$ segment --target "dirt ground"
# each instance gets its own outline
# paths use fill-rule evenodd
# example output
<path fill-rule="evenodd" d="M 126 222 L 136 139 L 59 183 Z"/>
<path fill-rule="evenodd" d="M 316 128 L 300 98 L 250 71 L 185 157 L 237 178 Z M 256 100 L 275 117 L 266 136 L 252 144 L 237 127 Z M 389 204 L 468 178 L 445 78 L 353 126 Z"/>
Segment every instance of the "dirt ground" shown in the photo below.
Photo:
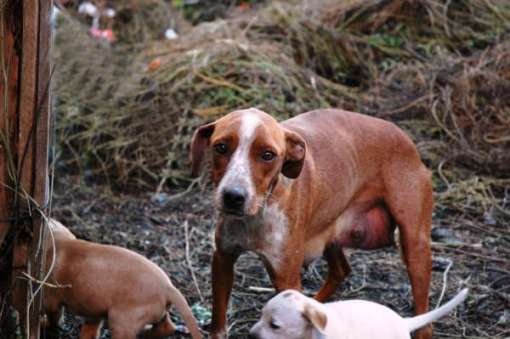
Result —
<path fill-rule="evenodd" d="M 64 177 L 57 180 L 53 209 L 53 216 L 65 223 L 79 238 L 127 247 L 144 255 L 162 267 L 191 304 L 203 330 L 209 329 L 211 303 L 210 268 L 215 212 L 210 200 L 211 188 L 197 188 L 185 194 L 181 191 L 159 194 L 156 199 L 152 192 L 144 191 L 128 193 L 114 192 L 101 186 L 86 183 L 76 184 L 76 178 Z M 462 287 L 470 287 L 468 300 L 453 313 L 435 324 L 435 338 L 508 338 L 510 334 L 509 290 L 510 286 L 509 248 L 510 232 L 505 226 L 460 218 L 455 222 L 443 223 L 436 215 L 433 227 L 433 280 L 430 292 L 430 307 L 435 308 L 444 289 L 443 303 L 449 299 Z M 412 299 L 409 282 L 397 248 L 373 251 L 354 251 L 349 253 L 352 272 L 335 294 L 334 299 L 363 298 L 384 304 L 404 315 L 412 315 Z M 263 305 L 273 294 L 268 277 L 259 259 L 251 254 L 246 254 L 237 262 L 235 282 L 229 313 L 230 335 L 235 338 L 245 337 L 250 327 L 256 320 Z M 325 263 L 318 260 L 302 271 L 305 293 L 312 294 L 319 289 L 325 275 Z M 66 325 L 57 332 L 46 333 L 46 338 L 74 338 L 80 322 L 68 315 Z M 108 330 L 104 330 L 101 338 L 109 338 Z M 183 323 L 174 317 L 177 323 Z"/>

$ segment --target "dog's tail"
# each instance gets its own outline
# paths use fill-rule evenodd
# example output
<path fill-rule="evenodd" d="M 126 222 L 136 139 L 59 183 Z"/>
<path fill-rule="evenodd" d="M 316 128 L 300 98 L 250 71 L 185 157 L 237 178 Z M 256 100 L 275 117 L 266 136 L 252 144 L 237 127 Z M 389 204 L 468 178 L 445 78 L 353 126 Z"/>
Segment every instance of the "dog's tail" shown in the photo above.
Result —
<path fill-rule="evenodd" d="M 466 288 L 461 291 L 451 300 L 445 304 L 438 308 L 427 313 L 417 316 L 410 318 L 405 319 L 410 333 L 423 327 L 428 324 L 433 322 L 444 316 L 450 312 L 458 305 L 463 302 L 466 298 L 468 293 L 468 289 Z"/>
<path fill-rule="evenodd" d="M 186 300 L 180 291 L 176 287 L 171 284 L 170 286 L 169 301 L 174 304 L 177 310 L 183 318 L 185 323 L 189 330 L 193 339 L 201 339 L 202 337 L 198 324 Z"/>

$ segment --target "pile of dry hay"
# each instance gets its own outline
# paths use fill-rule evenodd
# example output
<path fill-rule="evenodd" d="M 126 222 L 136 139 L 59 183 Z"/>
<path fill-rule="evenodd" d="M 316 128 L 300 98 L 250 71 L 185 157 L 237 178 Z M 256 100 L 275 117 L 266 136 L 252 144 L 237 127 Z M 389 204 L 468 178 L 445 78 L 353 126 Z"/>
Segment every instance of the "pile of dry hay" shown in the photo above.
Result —
<path fill-rule="evenodd" d="M 240 107 L 256 106 L 282 119 L 312 109 L 331 106 L 354 110 L 396 121 L 413 135 L 429 165 L 435 167 L 451 162 L 500 176 L 510 171 L 510 3 L 502 0 L 437 1 L 375 0 L 338 1 L 322 0 L 272 4 L 231 19 L 198 25 L 181 34 L 179 39 L 165 42 L 153 39 L 159 34 L 136 34 L 136 47 L 121 43 L 116 46 L 107 46 L 92 40 L 82 25 L 69 18 L 62 21 L 58 29 L 55 55 L 57 100 L 55 107 L 63 157 L 83 174 L 91 170 L 117 183 L 156 183 L 169 179 L 173 183 L 181 183 L 189 177 L 187 150 L 192 132 L 197 125 Z M 152 71 L 146 70 L 146 65 L 155 58 L 159 67 Z"/>

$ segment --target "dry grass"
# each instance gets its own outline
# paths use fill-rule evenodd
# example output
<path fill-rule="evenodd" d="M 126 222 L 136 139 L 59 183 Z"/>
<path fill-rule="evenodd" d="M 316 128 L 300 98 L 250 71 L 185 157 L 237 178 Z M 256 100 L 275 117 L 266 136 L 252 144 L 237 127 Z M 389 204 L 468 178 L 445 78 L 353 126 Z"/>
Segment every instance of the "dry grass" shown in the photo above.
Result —
<path fill-rule="evenodd" d="M 136 33 L 124 34 L 144 43 L 107 46 L 91 40 L 82 26 L 73 20 L 63 20 L 58 35 L 55 59 L 57 66 L 56 81 L 58 126 L 66 159 L 78 167 L 91 169 L 119 183 L 157 183 L 168 178 L 176 184 L 189 176 L 186 154 L 190 135 L 196 125 L 239 107 L 257 106 L 281 118 L 288 117 L 313 108 L 336 106 L 403 122 L 417 141 L 433 141 L 435 152 L 432 160 L 437 163 L 446 157 L 483 171 L 503 173 L 509 169 L 508 157 L 510 113 L 508 95 L 510 71 L 508 37 L 510 17 L 510 6 L 502 1 L 471 0 L 463 4 L 426 1 L 381 0 L 344 2 L 324 1 L 287 4 L 276 3 L 231 19 L 200 25 L 189 30 L 177 40 L 168 42 L 154 41 L 154 35 L 128 25 Z M 162 65 L 153 72 L 146 71 L 145 66 L 157 57 Z M 413 126 L 408 120 L 420 120 Z"/>

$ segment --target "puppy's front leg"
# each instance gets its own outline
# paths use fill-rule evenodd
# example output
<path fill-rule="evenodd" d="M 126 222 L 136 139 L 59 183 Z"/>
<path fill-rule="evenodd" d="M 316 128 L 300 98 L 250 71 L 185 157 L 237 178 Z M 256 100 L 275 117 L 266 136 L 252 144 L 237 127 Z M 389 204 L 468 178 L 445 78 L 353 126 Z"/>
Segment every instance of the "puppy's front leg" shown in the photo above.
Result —
<path fill-rule="evenodd" d="M 227 311 L 229 299 L 233 285 L 234 273 L 234 265 L 240 254 L 225 253 L 218 249 L 214 252 L 212 264 L 212 282 L 213 304 L 212 318 L 211 335 L 212 339 L 219 339 L 227 337 L 226 329 Z"/>
<path fill-rule="evenodd" d="M 80 335 L 80 339 L 95 339 L 99 338 L 101 329 L 102 327 L 102 321 L 100 320 L 85 320 L 84 324 L 81 326 Z"/>

